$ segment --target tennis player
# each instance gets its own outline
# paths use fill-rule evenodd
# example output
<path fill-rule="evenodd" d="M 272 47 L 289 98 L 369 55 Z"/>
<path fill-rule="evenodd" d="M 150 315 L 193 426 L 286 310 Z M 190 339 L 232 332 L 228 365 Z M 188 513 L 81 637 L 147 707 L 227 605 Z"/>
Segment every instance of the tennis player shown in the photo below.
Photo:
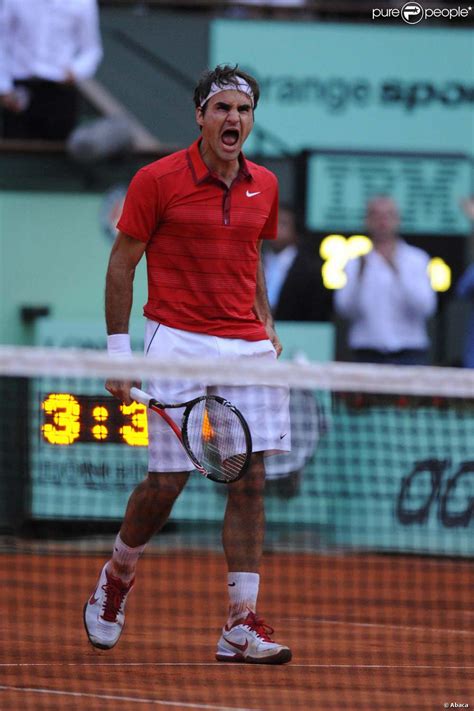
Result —
<path fill-rule="evenodd" d="M 119 233 L 111 253 L 106 282 L 106 316 L 110 356 L 131 353 L 128 331 L 135 267 L 146 252 L 149 297 L 144 310 L 146 319 L 145 353 L 162 358 L 192 357 L 198 359 L 229 358 L 273 361 L 282 352 L 269 307 L 260 256 L 262 240 L 276 237 L 278 202 L 277 178 L 265 168 L 246 160 L 241 150 L 254 125 L 254 113 L 260 95 L 257 81 L 237 67 L 219 66 L 203 75 L 194 91 L 195 116 L 202 135 L 189 147 L 142 168 L 132 180 L 118 225 Z M 264 529 L 264 455 L 290 450 L 288 389 L 279 387 L 222 387 L 216 392 L 230 400 L 244 414 L 252 433 L 253 451 L 250 469 L 242 479 L 229 485 L 223 528 L 223 545 L 228 568 L 229 615 L 217 645 L 216 657 L 218 661 L 281 664 L 291 660 L 291 649 L 272 640 L 273 631 L 256 613 Z M 132 492 L 111 559 L 104 565 L 95 588 L 84 608 L 84 622 L 90 643 L 106 650 L 115 646 L 123 629 L 125 603 L 134 584 L 136 564 L 150 538 L 165 525 L 174 503 L 186 483 L 193 466 L 170 427 L 152 412 L 149 416 L 149 470 L 147 478 Z M 205 387 L 194 382 L 149 382 L 146 389 L 160 402 L 182 402 L 205 393 Z M 106 387 L 112 394 L 129 405 L 132 382 L 107 381 Z"/>

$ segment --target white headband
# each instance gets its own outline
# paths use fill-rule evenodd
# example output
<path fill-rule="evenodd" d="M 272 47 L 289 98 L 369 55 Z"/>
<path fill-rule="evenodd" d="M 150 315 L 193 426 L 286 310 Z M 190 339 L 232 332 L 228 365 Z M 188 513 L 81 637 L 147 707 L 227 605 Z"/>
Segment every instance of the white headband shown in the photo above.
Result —
<path fill-rule="evenodd" d="M 252 108 L 254 103 L 254 94 L 249 84 L 242 78 L 238 77 L 235 81 L 227 84 L 218 84 L 215 82 L 212 84 L 209 92 L 205 99 L 201 101 L 200 108 L 203 108 L 207 101 L 215 95 L 221 92 L 229 90 L 235 90 L 243 93 L 249 96 L 252 102 Z"/>

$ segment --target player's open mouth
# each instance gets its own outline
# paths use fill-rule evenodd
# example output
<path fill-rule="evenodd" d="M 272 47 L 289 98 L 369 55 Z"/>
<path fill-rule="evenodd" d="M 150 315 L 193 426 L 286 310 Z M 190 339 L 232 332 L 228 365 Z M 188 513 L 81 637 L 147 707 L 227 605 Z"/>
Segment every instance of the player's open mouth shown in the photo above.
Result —
<path fill-rule="evenodd" d="M 221 139 L 225 146 L 230 147 L 235 147 L 238 142 L 239 138 L 239 131 L 236 129 L 227 129 L 221 134 Z"/>

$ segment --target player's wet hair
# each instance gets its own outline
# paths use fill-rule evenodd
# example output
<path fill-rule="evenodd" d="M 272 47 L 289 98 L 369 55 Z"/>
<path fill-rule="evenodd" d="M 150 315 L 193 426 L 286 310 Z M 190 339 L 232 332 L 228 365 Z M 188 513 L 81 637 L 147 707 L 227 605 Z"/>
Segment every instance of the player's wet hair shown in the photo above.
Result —
<path fill-rule="evenodd" d="M 240 69 L 238 65 L 229 65 L 224 64 L 216 66 L 214 70 L 207 70 L 202 74 L 194 91 L 194 103 L 197 109 L 200 106 L 204 114 L 208 103 L 203 103 L 210 92 L 213 84 L 224 87 L 232 88 L 232 85 L 238 85 L 240 81 L 246 82 L 252 91 L 253 99 L 253 108 L 255 111 L 260 95 L 260 89 L 257 81 L 254 77 Z"/>

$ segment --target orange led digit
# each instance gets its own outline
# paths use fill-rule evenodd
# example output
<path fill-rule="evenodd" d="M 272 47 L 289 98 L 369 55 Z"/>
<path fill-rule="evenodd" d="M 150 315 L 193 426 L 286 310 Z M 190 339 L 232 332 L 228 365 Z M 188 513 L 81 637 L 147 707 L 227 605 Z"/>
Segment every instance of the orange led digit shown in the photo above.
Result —
<path fill-rule="evenodd" d="M 42 427 L 42 432 L 45 439 L 52 444 L 61 445 L 70 445 L 79 438 L 81 426 L 80 422 L 81 408 L 79 403 L 74 396 L 67 393 L 52 393 L 42 402 L 42 407 L 48 420 Z"/>
<path fill-rule="evenodd" d="M 134 402 L 130 405 L 121 404 L 120 409 L 124 416 L 130 418 L 131 424 L 123 425 L 120 429 L 120 433 L 127 444 L 131 446 L 148 446 L 148 434 L 146 408 L 142 405 Z"/>

